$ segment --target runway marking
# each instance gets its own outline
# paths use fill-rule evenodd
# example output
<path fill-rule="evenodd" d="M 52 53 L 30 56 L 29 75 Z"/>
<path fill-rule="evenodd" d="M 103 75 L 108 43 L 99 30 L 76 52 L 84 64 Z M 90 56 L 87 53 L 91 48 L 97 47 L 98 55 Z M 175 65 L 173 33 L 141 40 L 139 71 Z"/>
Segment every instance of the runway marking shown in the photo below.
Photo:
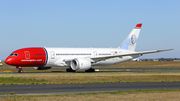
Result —
<path fill-rule="evenodd" d="M 9 70 L 5 70 L 7 71 L 2 71 L 5 72 L 12 72 Z"/>

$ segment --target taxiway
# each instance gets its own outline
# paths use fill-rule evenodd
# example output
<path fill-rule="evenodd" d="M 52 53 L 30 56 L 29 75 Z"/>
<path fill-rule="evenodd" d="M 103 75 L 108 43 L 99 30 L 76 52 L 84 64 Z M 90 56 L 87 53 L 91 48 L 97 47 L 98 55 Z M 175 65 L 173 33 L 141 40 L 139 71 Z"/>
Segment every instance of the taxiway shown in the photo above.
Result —
<path fill-rule="evenodd" d="M 0 85 L 0 93 L 8 93 L 13 92 L 19 94 L 69 94 L 82 93 L 99 92 L 107 91 L 108 92 L 124 90 L 128 90 L 143 89 L 180 89 L 180 82 L 151 82 L 147 83 L 98 83 L 80 84 L 47 84 L 29 85 Z"/>

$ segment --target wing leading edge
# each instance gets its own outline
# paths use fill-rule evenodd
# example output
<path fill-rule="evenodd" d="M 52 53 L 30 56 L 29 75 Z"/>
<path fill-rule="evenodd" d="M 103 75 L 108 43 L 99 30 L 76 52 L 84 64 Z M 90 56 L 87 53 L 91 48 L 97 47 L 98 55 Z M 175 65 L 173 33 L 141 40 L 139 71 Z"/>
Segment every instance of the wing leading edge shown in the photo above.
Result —
<path fill-rule="evenodd" d="M 166 51 L 175 50 L 173 49 L 167 49 L 165 50 L 158 50 L 146 51 L 138 52 L 134 52 L 126 54 L 117 55 L 107 56 L 101 56 L 91 57 L 90 59 L 94 61 L 92 62 L 96 62 L 108 59 L 113 58 L 127 56 L 136 56 L 134 55 L 138 56 L 136 55 L 142 56 L 144 54 L 154 53 Z"/>

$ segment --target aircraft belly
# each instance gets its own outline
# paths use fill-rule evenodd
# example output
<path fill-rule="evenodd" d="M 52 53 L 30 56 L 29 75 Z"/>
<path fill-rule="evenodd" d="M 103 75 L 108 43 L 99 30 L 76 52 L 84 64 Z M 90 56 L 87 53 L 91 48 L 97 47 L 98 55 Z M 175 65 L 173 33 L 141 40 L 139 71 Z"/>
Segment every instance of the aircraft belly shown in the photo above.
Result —
<path fill-rule="evenodd" d="M 132 60 L 132 59 L 136 57 L 129 56 L 125 56 L 127 57 L 119 58 L 114 58 L 108 59 L 104 61 L 100 61 L 94 64 L 93 65 L 93 66 L 102 65 L 111 65 L 123 62 Z"/>

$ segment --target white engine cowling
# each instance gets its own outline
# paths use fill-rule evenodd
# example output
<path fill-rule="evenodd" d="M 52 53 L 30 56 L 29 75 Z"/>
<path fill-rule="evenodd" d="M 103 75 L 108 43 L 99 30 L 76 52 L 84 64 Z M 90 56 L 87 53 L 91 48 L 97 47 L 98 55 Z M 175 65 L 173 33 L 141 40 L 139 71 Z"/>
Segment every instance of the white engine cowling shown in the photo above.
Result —
<path fill-rule="evenodd" d="M 89 60 L 82 58 L 76 58 L 72 60 L 71 61 L 70 65 L 73 70 L 87 70 L 91 68 L 91 62 Z"/>
<path fill-rule="evenodd" d="M 51 67 L 33 67 L 37 70 L 44 70 L 51 69 Z"/>

